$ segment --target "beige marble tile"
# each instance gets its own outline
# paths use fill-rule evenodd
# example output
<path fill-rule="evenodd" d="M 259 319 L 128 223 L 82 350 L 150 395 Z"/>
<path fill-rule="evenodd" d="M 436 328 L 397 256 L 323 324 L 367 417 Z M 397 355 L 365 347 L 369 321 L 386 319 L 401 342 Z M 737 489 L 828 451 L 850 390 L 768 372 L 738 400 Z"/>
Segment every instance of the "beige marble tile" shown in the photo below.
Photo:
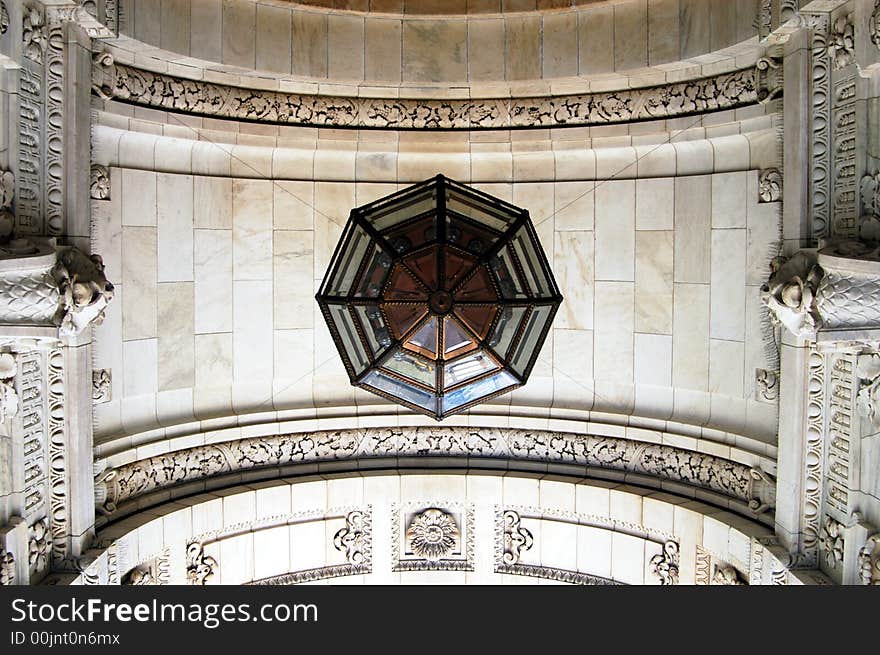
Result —
<path fill-rule="evenodd" d="M 130 397 L 147 394 L 154 394 L 157 390 L 157 362 L 158 356 L 157 339 L 137 339 L 123 342 L 123 392 L 125 397 Z"/>
<path fill-rule="evenodd" d="M 275 229 L 292 230 L 312 230 L 314 226 L 314 183 L 310 182 L 284 181 L 276 181 L 273 190 L 274 196 L 273 225 Z"/>
<path fill-rule="evenodd" d="M 161 48 L 177 53 L 188 54 L 190 50 L 190 11 L 189 0 L 162 0 L 161 7 L 161 32 L 159 44 Z"/>
<path fill-rule="evenodd" d="M 577 548 L 578 552 L 577 561 L 578 571 L 609 578 L 611 577 L 612 537 L 612 531 L 589 526 L 579 526 L 577 536 Z"/>
<path fill-rule="evenodd" d="M 611 574 L 614 579 L 625 583 L 639 585 L 644 584 L 644 540 L 640 538 L 615 531 L 612 535 L 612 547 Z"/>
<path fill-rule="evenodd" d="M 292 56 L 291 25 L 292 20 L 290 9 L 262 4 L 256 4 L 256 25 L 257 35 L 255 49 L 255 64 L 257 69 L 283 73 L 290 73 Z"/>
<path fill-rule="evenodd" d="M 195 360 L 195 387 L 212 388 L 226 387 L 232 383 L 233 377 L 233 336 L 231 332 L 220 332 L 208 334 L 196 334 L 194 338 Z"/>
<path fill-rule="evenodd" d="M 190 45 L 190 52 L 191 56 L 212 61 L 220 61 L 222 56 L 222 4 L 216 0 L 190 0 L 190 28 L 191 32 Z"/>
<path fill-rule="evenodd" d="M 194 234 L 194 328 L 196 333 L 227 332 L 232 331 L 232 309 L 233 243 L 231 230 L 208 230 L 196 229 Z"/>
<path fill-rule="evenodd" d="M 593 376 L 593 334 L 591 330 L 553 329 L 553 338 L 554 377 L 563 384 L 584 385 L 591 388 Z"/>
<path fill-rule="evenodd" d="M 233 280 L 270 280 L 272 276 L 272 234 L 273 182 L 266 180 L 234 179 L 233 184 Z"/>
<path fill-rule="evenodd" d="M 514 17 L 506 18 L 506 80 L 517 80 L 524 79 L 528 80 L 540 78 L 542 73 L 541 66 L 540 36 L 542 24 L 540 16 L 532 16 Z"/>
<path fill-rule="evenodd" d="M 595 182 L 590 181 L 586 182 L 557 182 L 554 186 L 554 226 L 556 230 L 562 231 L 577 230 L 590 231 L 594 228 Z"/>
<path fill-rule="evenodd" d="M 709 286 L 704 284 L 676 284 L 674 286 L 673 331 L 673 386 L 705 391 L 708 387 L 709 351 Z"/>
<path fill-rule="evenodd" d="M 250 382 L 262 380 L 271 380 L 273 369 L 273 298 L 271 281 L 234 281 L 233 286 L 234 299 L 233 316 L 233 373 L 235 382 Z"/>
<path fill-rule="evenodd" d="M 132 26 L 135 38 L 150 44 L 158 45 L 161 37 L 161 16 L 160 12 L 156 10 L 155 0 L 135 0 L 134 22 Z"/>
<path fill-rule="evenodd" d="M 648 43 L 647 26 L 647 0 L 631 0 L 614 4 L 614 56 L 615 70 L 621 71 L 644 67 L 647 63 L 647 47 Z"/>
<path fill-rule="evenodd" d="M 468 78 L 471 82 L 478 81 L 496 81 L 505 79 L 505 34 L 504 21 L 500 19 L 469 20 L 468 27 Z"/>
<path fill-rule="evenodd" d="M 120 193 L 122 201 L 122 226 L 156 226 L 157 176 L 155 172 L 122 168 L 121 173 L 121 184 Z"/>
<path fill-rule="evenodd" d="M 718 393 L 738 398 L 744 397 L 744 343 L 736 341 L 728 341 L 716 339 L 710 339 L 710 356 L 709 389 L 710 393 Z"/>
<path fill-rule="evenodd" d="M 314 302 L 312 287 L 303 282 L 314 278 L 313 231 L 301 231 L 275 230 L 274 235 L 274 249 L 273 253 L 274 329 L 309 328 L 313 326 L 312 306 Z"/>
<path fill-rule="evenodd" d="M 634 281 L 635 211 L 635 180 L 612 180 L 596 184 L 595 190 L 596 280 Z"/>
<path fill-rule="evenodd" d="M 228 178 L 195 176 L 193 180 L 193 223 L 195 228 L 207 228 L 228 229 L 232 228 L 232 180 Z"/>
<path fill-rule="evenodd" d="M 635 294 L 635 331 L 659 334 L 671 334 L 673 313 L 673 231 L 638 231 L 636 235 Z"/>
<path fill-rule="evenodd" d="M 446 19 L 444 20 L 414 20 L 405 22 L 403 30 L 403 81 L 408 82 L 439 82 L 462 81 L 467 79 L 467 24 L 465 20 Z"/>
<path fill-rule="evenodd" d="M 648 64 L 652 66 L 678 60 L 680 48 L 679 23 L 680 4 L 679 0 L 648 0 Z"/>
<path fill-rule="evenodd" d="M 365 21 L 365 35 L 364 76 L 366 80 L 377 80 L 391 82 L 400 82 L 402 73 L 401 55 L 402 49 L 402 25 L 400 20 L 372 18 L 367 17 Z"/>
<path fill-rule="evenodd" d="M 705 283 L 709 282 L 710 262 L 711 189 L 711 176 L 694 176 L 685 178 L 676 178 L 675 183 L 675 282 Z"/>
<path fill-rule="evenodd" d="M 194 286 L 192 282 L 173 282 L 158 284 L 158 387 L 159 391 L 192 387 L 195 381 L 194 344 L 194 305 L 193 298 Z"/>
<path fill-rule="evenodd" d="M 634 284 L 630 282 L 596 281 L 595 287 L 594 348 L 594 379 L 618 383 L 632 383 L 633 379 Z"/>
<path fill-rule="evenodd" d="M 577 12 L 566 12 L 564 13 L 548 13 L 543 18 L 542 50 L 543 78 L 551 78 L 576 76 L 578 72 L 578 43 Z"/>
<path fill-rule="evenodd" d="M 223 63 L 248 68 L 255 68 L 255 49 L 256 41 L 255 28 L 256 20 L 255 3 L 239 0 L 223 0 Z"/>
<path fill-rule="evenodd" d="M 314 331 L 310 329 L 286 329 L 274 331 L 274 379 L 282 383 L 283 387 L 281 392 L 276 391 L 276 396 L 283 395 L 284 387 L 292 387 L 302 383 L 308 383 L 314 368 Z"/>
<path fill-rule="evenodd" d="M 157 243 L 156 228 L 142 227 L 122 227 L 122 284 L 123 288 L 122 303 L 123 327 L 122 331 L 123 339 L 128 340 L 155 337 L 157 333 L 156 297 L 157 273 Z"/>
<path fill-rule="evenodd" d="M 579 12 L 578 22 L 579 60 L 579 74 L 584 75 L 608 72 L 614 70 L 614 6 L 609 4 L 592 7 L 587 10 Z"/>
<path fill-rule="evenodd" d="M 292 71 L 295 75 L 300 75 L 314 77 L 326 77 L 328 68 L 327 37 L 328 33 L 327 20 L 327 15 L 317 12 L 295 11 L 292 15 L 292 48 L 293 52 Z"/>
<path fill-rule="evenodd" d="M 553 271 L 564 300 L 558 311 L 554 324 L 557 328 L 564 328 L 588 330 L 593 329 L 594 273 L 595 269 L 594 256 L 594 233 L 583 231 L 566 231 L 555 233 L 555 242 Z"/>
<path fill-rule="evenodd" d="M 636 230 L 673 230 L 675 204 L 674 200 L 675 184 L 674 178 L 636 179 Z"/>
<path fill-rule="evenodd" d="M 637 332 L 634 336 L 634 383 L 639 384 L 669 387 L 671 383 L 672 371 L 672 335 L 642 334 Z"/>
<path fill-rule="evenodd" d="M 711 301 L 711 322 L 710 337 L 740 341 L 744 339 L 745 296 L 746 234 L 744 229 L 712 230 Z"/>
<path fill-rule="evenodd" d="M 335 15 L 331 14 L 328 18 L 328 76 L 334 80 L 364 80 L 364 19 L 356 15 Z"/>
<path fill-rule="evenodd" d="M 750 199 L 748 193 L 748 180 L 749 172 L 739 171 L 740 172 L 719 173 L 712 176 L 712 228 L 745 228 L 747 221 L 747 203 Z"/>
<path fill-rule="evenodd" d="M 157 216 L 158 282 L 193 281 L 193 178 L 190 176 L 159 173 L 157 177 Z"/>

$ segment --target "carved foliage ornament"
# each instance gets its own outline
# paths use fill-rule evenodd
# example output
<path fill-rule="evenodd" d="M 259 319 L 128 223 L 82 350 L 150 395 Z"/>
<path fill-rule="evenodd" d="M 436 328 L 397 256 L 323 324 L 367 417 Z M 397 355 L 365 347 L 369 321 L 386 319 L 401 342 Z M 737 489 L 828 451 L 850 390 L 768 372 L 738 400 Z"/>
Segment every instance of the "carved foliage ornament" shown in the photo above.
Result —
<path fill-rule="evenodd" d="M 782 176 L 779 170 L 775 168 L 769 168 L 761 171 L 759 175 L 759 202 L 764 203 L 775 202 L 782 199 Z"/>
<path fill-rule="evenodd" d="M 738 571 L 731 565 L 720 563 L 715 566 L 714 573 L 711 584 L 716 585 L 734 585 L 738 586 L 745 584 L 740 577 Z"/>
<path fill-rule="evenodd" d="M 205 555 L 202 544 L 197 542 L 193 542 L 187 545 L 186 554 L 186 560 L 187 566 L 186 573 L 189 584 L 194 585 L 205 585 L 207 580 L 213 577 L 218 568 L 218 564 L 215 558 Z"/>
<path fill-rule="evenodd" d="M 859 551 L 859 571 L 860 581 L 865 585 L 880 585 L 880 532 L 869 537 L 866 543 Z"/>
<path fill-rule="evenodd" d="M 848 14 L 839 17 L 832 23 L 828 41 L 828 54 L 831 59 L 834 70 L 839 70 L 845 67 L 854 61 L 855 57 L 854 46 L 854 28 L 852 14 Z"/>
<path fill-rule="evenodd" d="M 512 565 L 518 563 L 522 552 L 528 550 L 533 546 L 534 540 L 530 531 L 520 525 L 521 520 L 518 513 L 511 510 L 506 510 L 503 515 L 504 534 L 503 545 L 503 553 L 502 560 L 505 565 Z"/>
<path fill-rule="evenodd" d="M 880 48 L 880 0 L 875 0 L 873 11 L 869 17 L 869 21 L 868 23 L 870 39 L 879 50 Z"/>
<path fill-rule="evenodd" d="M 96 164 L 92 164 L 90 168 L 90 198 L 98 200 L 106 200 L 110 199 L 110 179 L 108 167 Z"/>
<path fill-rule="evenodd" d="M 15 584 L 15 559 L 12 553 L 0 547 L 0 586 L 10 586 Z"/>
<path fill-rule="evenodd" d="M 652 557 L 650 561 L 651 572 L 659 579 L 661 585 L 674 585 L 678 584 L 679 574 L 679 546 L 677 542 L 672 541 L 668 541 L 663 544 L 663 552 Z"/>
<path fill-rule="evenodd" d="M 114 286 L 105 278 L 103 260 L 99 255 L 94 254 L 87 257 L 75 248 L 67 248 L 59 251 L 57 262 L 52 272 L 59 290 L 59 306 L 55 318 L 61 336 L 69 336 L 81 332 L 90 324 L 100 325 L 103 321 L 105 311 L 114 294 Z"/>
<path fill-rule="evenodd" d="M 830 568 L 835 569 L 843 561 L 844 549 L 843 525 L 832 518 L 826 515 L 824 519 L 820 536 L 820 546 L 823 552 L 826 563 Z"/>
<path fill-rule="evenodd" d="M 31 569 L 37 571 L 42 571 L 47 569 L 51 552 L 52 540 L 52 536 L 46 519 L 42 519 L 34 524 L 31 528 L 29 540 L 29 553 L 28 558 Z"/>
<path fill-rule="evenodd" d="M 14 417 L 18 414 L 19 399 L 14 387 L 14 378 L 17 372 L 17 367 L 15 359 L 13 355 L 8 353 L 2 353 L 0 356 L 0 422 Z"/>
<path fill-rule="evenodd" d="M 782 325 L 795 335 L 802 338 L 814 338 L 817 329 L 818 315 L 815 306 L 815 297 L 822 274 L 822 269 L 803 253 L 799 252 L 790 258 L 778 257 L 773 259 L 770 266 L 771 275 L 767 283 L 761 287 L 761 300 L 768 308 L 773 322 L 778 325 Z"/>
<path fill-rule="evenodd" d="M 8 29 L 9 25 L 9 14 L 5 2 L 0 0 L 0 35 L 5 34 Z"/>
<path fill-rule="evenodd" d="M 773 402 L 777 400 L 779 395 L 779 381 L 777 372 L 762 369 L 756 369 L 755 386 L 757 400 L 768 402 Z"/>
<path fill-rule="evenodd" d="M 4 242 L 11 238 L 15 225 L 15 219 L 13 211 L 13 204 L 15 189 L 15 178 L 12 172 L 3 170 L 0 174 L 0 242 Z"/>
<path fill-rule="evenodd" d="M 860 183 L 860 195 L 862 210 L 860 221 L 860 235 L 863 239 L 874 240 L 880 240 L 880 172 L 863 176 Z"/>
<path fill-rule="evenodd" d="M 347 561 L 351 564 L 356 565 L 362 564 L 365 560 L 365 551 L 367 536 L 367 528 L 365 521 L 364 513 L 360 511 L 351 511 L 345 518 L 346 526 L 335 533 L 333 540 L 334 546 L 337 550 L 345 553 Z"/>
<path fill-rule="evenodd" d="M 111 399 L 111 386 L 112 380 L 111 373 L 111 369 L 94 369 L 92 372 L 92 399 L 95 404 L 107 402 Z"/>
<path fill-rule="evenodd" d="M 413 518 L 406 532 L 406 537 L 408 549 L 418 556 L 429 561 L 437 561 L 453 553 L 460 535 L 459 529 L 453 517 L 442 510 L 435 508 L 430 508 L 424 510 Z"/>
<path fill-rule="evenodd" d="M 766 57 L 759 59 L 756 63 L 756 89 L 758 102 L 766 103 L 781 95 L 784 87 L 782 61 L 780 58 L 772 57 Z"/>
<path fill-rule="evenodd" d="M 876 425 L 880 425 L 880 355 L 873 353 L 869 353 L 858 356 L 856 367 L 856 377 L 859 381 L 859 389 L 857 397 L 857 407 L 860 415 L 866 418 Z"/>
<path fill-rule="evenodd" d="M 22 50 L 24 56 L 31 60 L 41 64 L 43 61 L 47 40 L 46 35 L 45 21 L 43 15 L 36 9 L 32 8 L 25 11 L 23 19 L 23 33 L 22 31 L 23 43 Z"/>

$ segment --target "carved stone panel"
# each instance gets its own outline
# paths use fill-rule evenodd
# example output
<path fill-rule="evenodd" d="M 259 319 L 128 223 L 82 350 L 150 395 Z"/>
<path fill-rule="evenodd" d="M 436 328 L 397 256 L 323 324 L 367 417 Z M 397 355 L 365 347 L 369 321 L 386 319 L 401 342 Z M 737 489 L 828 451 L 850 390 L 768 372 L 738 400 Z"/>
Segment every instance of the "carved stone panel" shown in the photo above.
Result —
<path fill-rule="evenodd" d="M 474 564 L 474 511 L 472 506 L 457 503 L 437 502 L 430 504 L 415 504 L 395 505 L 392 510 L 392 525 L 393 571 L 439 570 L 472 571 Z"/>

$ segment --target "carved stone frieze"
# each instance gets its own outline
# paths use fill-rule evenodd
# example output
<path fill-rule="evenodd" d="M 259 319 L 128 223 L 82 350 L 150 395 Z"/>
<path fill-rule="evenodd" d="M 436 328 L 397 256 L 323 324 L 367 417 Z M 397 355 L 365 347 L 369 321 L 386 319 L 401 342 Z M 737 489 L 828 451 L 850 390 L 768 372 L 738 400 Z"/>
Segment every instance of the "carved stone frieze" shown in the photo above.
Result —
<path fill-rule="evenodd" d="M 745 584 L 741 578 L 739 572 L 732 566 L 728 564 L 720 563 L 715 565 L 711 585 L 719 585 L 740 586 Z"/>
<path fill-rule="evenodd" d="M 582 572 L 538 565 L 516 564 L 496 572 L 535 578 L 552 580 L 575 585 L 598 586 L 617 586 L 625 584 L 610 579 Z"/>
<path fill-rule="evenodd" d="M 94 369 L 92 372 L 92 399 L 95 404 L 99 404 L 107 402 L 111 400 L 112 379 L 111 374 L 111 369 Z"/>
<path fill-rule="evenodd" d="M 783 182 L 781 172 L 775 168 L 771 168 L 760 171 L 759 176 L 759 202 L 763 203 L 776 202 L 782 200 L 782 186 Z"/>
<path fill-rule="evenodd" d="M 829 516 L 825 516 L 822 525 L 822 529 L 820 535 L 820 549 L 822 552 L 826 563 L 831 569 L 835 569 L 842 563 L 844 554 L 844 548 L 843 525 Z"/>
<path fill-rule="evenodd" d="M 859 231 L 860 237 L 867 240 L 880 240 L 880 171 L 862 177 L 860 184 L 861 213 Z"/>
<path fill-rule="evenodd" d="M 418 428 L 374 428 L 274 435 L 201 446 L 140 460 L 99 474 L 95 489 L 103 489 L 98 508 L 110 514 L 124 502 L 160 489 L 213 476 L 255 468 L 285 466 L 298 463 L 379 457 L 424 456 L 518 459 L 577 464 L 627 471 L 693 485 L 747 502 L 752 499 L 751 467 L 718 457 L 658 444 L 648 444 L 615 437 L 511 429 L 422 427 Z"/>
<path fill-rule="evenodd" d="M 859 237 L 858 228 L 858 175 L 859 167 L 857 141 L 857 90 L 855 74 L 850 74 L 834 81 L 832 100 L 831 142 L 832 172 L 833 170 L 831 204 L 833 220 L 831 235 L 837 238 L 855 238 Z"/>
<path fill-rule="evenodd" d="M 504 535 L 502 560 L 504 564 L 511 565 L 518 563 L 522 552 L 530 550 L 533 546 L 534 540 L 531 532 L 520 525 L 521 521 L 519 514 L 516 511 L 508 510 L 503 513 L 502 519 L 504 527 Z"/>
<path fill-rule="evenodd" d="M 14 356 L 8 353 L 2 353 L 0 356 L 0 423 L 1 423 L 16 416 L 18 412 L 19 402 L 18 396 L 15 389 L 14 379 L 17 372 L 17 366 Z"/>
<path fill-rule="evenodd" d="M 25 9 L 23 20 L 22 39 L 23 37 L 22 53 L 25 57 L 39 64 L 43 63 L 44 54 L 47 41 L 45 20 L 41 12 L 35 8 Z"/>
<path fill-rule="evenodd" d="M 855 48 L 854 27 L 852 14 L 846 14 L 839 17 L 831 24 L 828 47 L 828 56 L 832 59 L 833 69 L 838 70 L 844 68 L 854 61 L 855 57 Z"/>
<path fill-rule="evenodd" d="M 880 0 L 875 0 L 873 9 L 868 21 L 869 36 L 872 43 L 880 50 Z"/>
<path fill-rule="evenodd" d="M 668 541 L 663 544 L 663 552 L 652 557 L 649 563 L 652 574 L 659 579 L 661 585 L 674 585 L 678 584 L 679 576 L 679 546 L 677 542 L 673 541 Z"/>
<path fill-rule="evenodd" d="M 394 506 L 392 510 L 392 562 L 394 571 L 443 570 L 460 571 L 472 571 L 474 566 L 474 506 L 444 501 L 427 506 L 411 503 Z"/>
<path fill-rule="evenodd" d="M 370 521 L 369 514 L 356 510 L 345 515 L 346 527 L 341 529 L 334 534 L 333 543 L 335 548 L 344 553 L 349 564 L 360 565 L 367 561 L 370 536 Z"/>
<path fill-rule="evenodd" d="M 0 1 L 0 35 L 5 34 L 8 29 L 10 20 L 8 10 L 5 1 Z"/>
<path fill-rule="evenodd" d="M 31 70 L 26 65 L 19 70 L 19 104 L 18 121 L 19 143 L 15 222 L 17 234 L 44 234 L 44 221 L 42 180 L 44 168 L 43 145 L 44 108 L 42 74 Z"/>
<path fill-rule="evenodd" d="M 218 570 L 218 564 L 215 558 L 204 554 L 203 544 L 197 542 L 192 542 L 187 545 L 186 550 L 186 572 L 188 583 L 192 585 L 205 585 L 207 580 L 211 579 Z"/>
<path fill-rule="evenodd" d="M 0 586 L 10 586 L 16 583 L 15 559 L 13 554 L 0 547 Z"/>
<path fill-rule="evenodd" d="M 96 164 L 92 164 L 90 168 L 90 198 L 97 200 L 106 200 L 110 199 L 110 177 L 108 167 Z"/>
<path fill-rule="evenodd" d="M 812 237 L 816 239 L 827 236 L 831 229 L 830 207 L 831 193 L 830 150 L 831 115 L 830 62 L 827 54 L 828 46 L 828 14 L 809 14 L 805 17 L 808 25 L 813 28 L 811 47 L 811 67 L 812 73 L 810 107 L 811 134 L 810 147 L 810 223 Z"/>
<path fill-rule="evenodd" d="M 287 573 L 257 580 L 244 584 L 248 586 L 254 585 L 265 586 L 287 586 L 353 575 L 368 573 L 370 571 L 347 564 L 322 567 Z"/>
<path fill-rule="evenodd" d="M 758 98 L 756 79 L 758 69 L 750 68 L 700 79 L 661 86 L 548 98 L 476 99 L 467 100 L 387 99 L 292 94 L 283 92 L 244 88 L 174 77 L 112 62 L 112 57 L 103 56 L 93 63 L 93 89 L 100 95 L 152 107 L 227 118 L 318 126 L 443 129 L 493 128 L 562 125 L 587 125 L 647 120 L 737 107 L 755 103 Z"/>
<path fill-rule="evenodd" d="M 857 359 L 856 376 L 859 382 L 859 387 L 857 399 L 857 406 L 859 414 L 869 420 L 874 425 L 880 428 L 880 354 L 874 353 L 861 354 Z"/>
<path fill-rule="evenodd" d="M 763 369 L 756 369 L 755 374 L 755 395 L 757 400 L 768 402 L 777 402 L 779 395 L 779 378 L 777 372 Z"/>
<path fill-rule="evenodd" d="M 702 586 L 711 584 L 711 568 L 712 560 L 711 553 L 701 545 L 697 545 L 695 551 L 695 575 L 694 584 Z"/>
<path fill-rule="evenodd" d="M 47 519 L 42 519 L 34 524 L 30 529 L 29 543 L 28 548 L 29 553 L 28 558 L 31 571 L 42 572 L 48 569 L 51 556 L 52 538 Z"/>
<path fill-rule="evenodd" d="M 866 543 L 859 551 L 858 562 L 859 560 L 859 578 L 862 584 L 867 585 L 880 585 L 880 532 L 869 537 Z"/>

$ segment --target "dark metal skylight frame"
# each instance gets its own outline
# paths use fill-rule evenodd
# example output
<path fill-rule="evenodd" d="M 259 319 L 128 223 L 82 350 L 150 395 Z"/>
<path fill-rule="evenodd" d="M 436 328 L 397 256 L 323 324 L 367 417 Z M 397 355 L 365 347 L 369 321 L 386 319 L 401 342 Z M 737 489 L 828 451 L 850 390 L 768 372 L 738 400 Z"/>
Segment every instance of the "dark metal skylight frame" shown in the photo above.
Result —
<path fill-rule="evenodd" d="M 353 209 L 316 298 L 352 384 L 439 420 L 461 412 L 525 384 L 536 361 L 557 310 L 563 300 L 527 211 L 439 174 L 430 179 L 363 206 Z M 459 341 L 454 349 L 446 342 L 453 337 Z"/>

